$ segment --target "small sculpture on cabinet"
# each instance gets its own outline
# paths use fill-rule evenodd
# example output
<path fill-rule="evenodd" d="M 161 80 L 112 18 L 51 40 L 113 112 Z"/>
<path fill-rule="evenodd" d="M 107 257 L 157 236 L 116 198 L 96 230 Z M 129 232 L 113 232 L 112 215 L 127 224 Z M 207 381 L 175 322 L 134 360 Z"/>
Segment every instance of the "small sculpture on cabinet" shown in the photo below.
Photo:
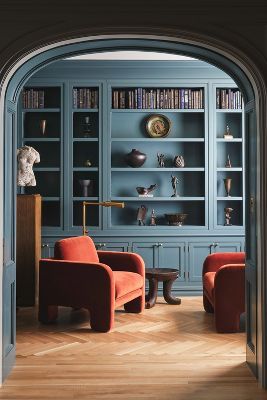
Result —
<path fill-rule="evenodd" d="M 225 217 L 225 221 L 224 226 L 231 226 L 232 224 L 230 222 L 231 218 L 231 214 L 233 210 L 233 208 L 227 207 L 225 209 L 224 207 Z"/>
<path fill-rule="evenodd" d="M 229 125 L 227 125 L 226 128 L 226 130 L 224 134 L 224 139 L 229 140 L 233 139 L 233 136 L 230 130 Z"/>
<path fill-rule="evenodd" d="M 145 225 L 145 221 L 146 217 L 147 209 L 145 205 L 141 205 L 138 209 L 137 218 L 138 224 L 139 226 L 143 226 Z"/>
<path fill-rule="evenodd" d="M 152 184 L 154 185 L 149 185 L 151 186 L 147 188 L 143 187 L 136 187 L 136 189 L 139 195 L 139 197 L 153 197 L 153 194 L 151 194 L 152 191 L 156 189 L 157 185 L 158 184 Z"/>
<path fill-rule="evenodd" d="M 150 226 L 156 226 L 156 216 L 155 211 L 156 210 L 152 209 L 150 220 Z"/>
<path fill-rule="evenodd" d="M 228 153 L 227 158 L 225 165 L 226 168 L 231 168 L 232 167 L 230 157 Z"/>
<path fill-rule="evenodd" d="M 227 197 L 231 197 L 230 195 L 231 187 L 232 179 L 230 178 L 225 178 L 224 181 L 225 189 Z"/>
<path fill-rule="evenodd" d="M 87 167 L 91 167 L 92 166 L 92 162 L 88 159 L 84 162 L 84 166 Z"/>
<path fill-rule="evenodd" d="M 164 156 L 165 158 L 164 154 L 157 153 L 157 158 L 159 166 L 160 167 L 162 168 L 165 167 Z"/>
<path fill-rule="evenodd" d="M 44 136 L 46 132 L 47 120 L 43 119 L 41 120 L 40 121 L 40 130 L 42 135 Z"/>
<path fill-rule="evenodd" d="M 179 155 L 175 156 L 175 157 L 173 161 L 175 167 L 179 168 L 183 168 L 185 167 L 185 163 L 184 159 L 182 155 Z"/>
<path fill-rule="evenodd" d="M 178 179 L 176 176 L 171 175 L 171 179 L 172 187 L 174 192 L 172 196 L 170 197 L 178 197 L 179 195 L 177 193 L 177 185 L 179 180 Z"/>
<path fill-rule="evenodd" d="M 20 186 L 36 186 L 36 181 L 35 176 L 33 170 L 33 164 L 35 163 L 39 163 L 40 161 L 40 155 L 37 150 L 30 146 L 25 145 L 17 150 L 18 171 L 17 178 L 17 185 Z"/>
<path fill-rule="evenodd" d="M 90 117 L 88 116 L 87 115 L 84 119 L 83 128 L 83 134 L 85 138 L 89 137 L 92 133 L 91 127 L 92 125 L 90 121 Z"/>

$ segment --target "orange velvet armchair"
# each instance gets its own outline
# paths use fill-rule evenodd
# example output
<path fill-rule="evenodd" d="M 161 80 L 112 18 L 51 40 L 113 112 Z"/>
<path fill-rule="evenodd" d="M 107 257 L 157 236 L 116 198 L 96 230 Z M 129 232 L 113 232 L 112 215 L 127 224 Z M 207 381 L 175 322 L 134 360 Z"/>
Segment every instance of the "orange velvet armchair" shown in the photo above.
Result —
<path fill-rule="evenodd" d="M 217 332 L 222 333 L 229 333 L 239 331 L 240 316 L 245 310 L 245 253 L 241 252 L 236 253 L 215 253 L 208 256 L 205 260 L 203 266 L 203 303 L 205 311 L 211 313 L 215 313 L 215 324 Z"/>
<path fill-rule="evenodd" d="M 126 312 L 139 313 L 144 309 L 145 281 L 145 267 L 143 259 L 135 253 L 130 253 L 103 251 L 97 251 L 91 238 L 86 236 L 61 239 L 55 245 L 54 259 L 41 259 L 39 269 L 39 321 L 45 323 L 56 321 L 58 313 L 58 306 L 67 306 L 75 308 L 85 308 L 89 309 L 91 328 L 96 331 L 106 332 L 113 328 L 115 308 L 124 305 Z"/>

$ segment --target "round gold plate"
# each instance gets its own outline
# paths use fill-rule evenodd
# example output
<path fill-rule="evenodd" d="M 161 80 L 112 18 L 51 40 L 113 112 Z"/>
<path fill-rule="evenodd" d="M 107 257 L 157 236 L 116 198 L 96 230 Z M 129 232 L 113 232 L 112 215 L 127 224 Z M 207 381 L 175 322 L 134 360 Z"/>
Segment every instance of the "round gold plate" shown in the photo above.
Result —
<path fill-rule="evenodd" d="M 169 134 L 171 127 L 171 122 L 167 117 L 163 115 L 158 114 L 156 115 L 151 115 L 148 119 L 146 123 L 146 128 L 147 132 L 151 137 L 156 138 L 160 138 L 165 137 Z"/>

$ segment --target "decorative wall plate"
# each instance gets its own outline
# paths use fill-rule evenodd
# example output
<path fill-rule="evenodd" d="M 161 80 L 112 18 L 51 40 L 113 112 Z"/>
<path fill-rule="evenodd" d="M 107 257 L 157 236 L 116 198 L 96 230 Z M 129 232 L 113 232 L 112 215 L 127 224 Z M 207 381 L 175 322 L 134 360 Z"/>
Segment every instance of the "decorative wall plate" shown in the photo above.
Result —
<path fill-rule="evenodd" d="M 171 127 L 171 122 L 166 116 L 158 114 L 154 114 L 149 117 L 146 123 L 146 128 L 148 135 L 154 138 L 160 138 L 165 137 L 169 134 Z"/>

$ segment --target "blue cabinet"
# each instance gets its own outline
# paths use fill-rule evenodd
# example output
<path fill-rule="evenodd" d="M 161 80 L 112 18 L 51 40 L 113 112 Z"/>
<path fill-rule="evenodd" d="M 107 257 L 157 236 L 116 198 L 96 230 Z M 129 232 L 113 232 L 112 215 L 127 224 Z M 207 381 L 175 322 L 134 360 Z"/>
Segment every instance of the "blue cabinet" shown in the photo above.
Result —
<path fill-rule="evenodd" d="M 151 78 L 151 63 L 134 62 L 134 68 L 130 62 L 104 63 L 63 61 L 46 68 L 30 79 L 21 100 L 19 126 L 19 145 L 27 144 L 38 149 L 42 162 L 34 167 L 37 183 L 36 187 L 24 189 L 26 193 L 41 193 L 43 197 L 43 257 L 53 256 L 53 244 L 57 238 L 80 235 L 82 222 L 82 201 L 87 200 L 95 202 L 110 200 L 125 202 L 125 209 L 113 208 L 106 209 L 95 206 L 88 207 L 86 223 L 98 249 L 116 251 L 135 251 L 143 257 L 147 266 L 180 268 L 180 276 L 174 289 L 191 292 L 201 288 L 202 263 L 207 255 L 216 251 L 243 251 L 244 231 L 244 154 L 242 98 L 234 83 L 226 74 L 207 64 L 193 61 L 185 64 L 185 69 L 177 62 L 153 64 L 153 78 Z M 134 148 L 146 154 L 146 161 L 141 167 L 132 168 L 125 161 L 125 157 Z M 150 118 L 157 115 L 170 127 L 165 131 L 153 131 L 147 126 Z M 178 213 L 188 214 L 182 226 L 173 225 L 165 215 Z M 157 184 L 152 197 L 139 197 L 136 187 L 147 187 Z M 141 206 L 145 207 L 144 225 L 137 223 L 137 213 Z M 184 165 L 178 165 L 174 163 L 175 156 L 183 156 Z M 156 215 L 156 226 L 150 226 L 152 209 Z M 164 166 L 159 166 L 157 153 L 164 155 Z M 226 192 L 226 180 L 231 183 L 230 191 Z M 176 190 L 173 186 L 172 177 L 176 177 Z"/>

